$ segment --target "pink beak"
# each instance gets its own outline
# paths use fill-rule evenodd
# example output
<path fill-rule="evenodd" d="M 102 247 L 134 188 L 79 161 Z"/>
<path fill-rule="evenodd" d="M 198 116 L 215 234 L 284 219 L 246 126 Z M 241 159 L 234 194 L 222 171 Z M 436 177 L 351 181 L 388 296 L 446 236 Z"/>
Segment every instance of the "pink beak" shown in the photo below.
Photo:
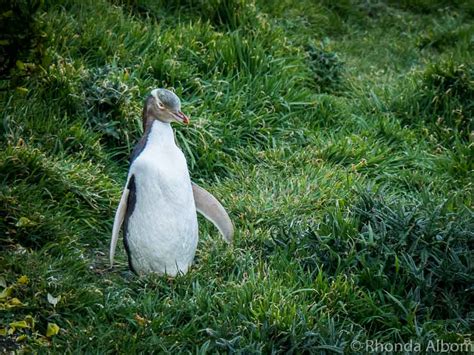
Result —
<path fill-rule="evenodd" d="M 183 112 L 179 111 L 174 115 L 177 116 L 185 125 L 189 124 L 189 119 Z"/>

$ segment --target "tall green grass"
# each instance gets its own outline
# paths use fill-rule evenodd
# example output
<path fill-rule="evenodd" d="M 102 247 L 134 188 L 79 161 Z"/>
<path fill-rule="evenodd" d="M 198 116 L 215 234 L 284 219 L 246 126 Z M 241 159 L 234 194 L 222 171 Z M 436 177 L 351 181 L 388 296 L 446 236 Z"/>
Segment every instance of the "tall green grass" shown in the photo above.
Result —
<path fill-rule="evenodd" d="M 473 93 L 472 8 L 468 2 L 312 1 L 93 1 L 56 0 L 43 3 L 35 18 L 45 29 L 45 60 L 25 64 L 31 71 L 16 68 L 12 78 L 2 80 L 0 183 L 0 313 L 0 347 L 1 351 L 110 352 L 175 352 L 311 353 L 350 352 L 352 341 L 413 342 L 424 344 L 437 339 L 460 344 L 471 339 L 473 276 L 472 149 Z M 216 195 L 228 209 L 237 231 L 234 246 L 227 247 L 211 224 L 200 218 L 200 241 L 194 267 L 187 275 L 172 279 L 151 275 L 140 279 L 129 272 L 124 251 L 120 248 L 116 268 L 109 269 L 106 255 L 114 213 L 126 175 L 130 151 L 141 135 L 142 99 L 155 87 L 172 88 L 183 100 L 183 111 L 192 117 L 190 127 L 175 126 L 176 138 L 186 156 L 193 179 Z"/>

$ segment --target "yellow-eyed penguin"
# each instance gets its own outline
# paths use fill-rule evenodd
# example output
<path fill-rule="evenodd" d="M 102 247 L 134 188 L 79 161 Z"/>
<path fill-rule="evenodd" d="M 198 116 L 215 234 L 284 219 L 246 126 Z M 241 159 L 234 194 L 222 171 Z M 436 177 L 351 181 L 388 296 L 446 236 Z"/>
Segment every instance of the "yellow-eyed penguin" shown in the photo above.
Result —
<path fill-rule="evenodd" d="M 130 269 L 139 275 L 152 272 L 173 276 L 186 273 L 193 261 L 198 241 L 198 224 L 196 211 L 200 212 L 216 226 L 227 242 L 231 243 L 233 234 L 233 225 L 225 210 L 216 198 L 204 189 L 191 182 L 184 154 L 175 143 L 171 122 L 189 123 L 189 118 L 181 112 L 180 99 L 171 91 L 164 89 L 154 89 L 146 100 L 143 111 L 143 119 L 144 135 L 132 152 L 131 163 L 125 187 L 115 216 L 110 247 L 110 261 L 112 266 L 119 233 L 123 222 L 124 228 L 124 244 L 128 257 Z"/>

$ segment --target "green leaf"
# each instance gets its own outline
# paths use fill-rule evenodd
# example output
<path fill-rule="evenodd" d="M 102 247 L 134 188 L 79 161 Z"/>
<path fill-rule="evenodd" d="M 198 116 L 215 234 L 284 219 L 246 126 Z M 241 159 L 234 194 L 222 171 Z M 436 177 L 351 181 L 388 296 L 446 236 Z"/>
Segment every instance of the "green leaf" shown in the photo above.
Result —
<path fill-rule="evenodd" d="M 26 94 L 30 91 L 26 88 L 22 87 L 17 87 L 15 88 L 16 92 L 17 92 L 21 94 Z"/>
<path fill-rule="evenodd" d="M 17 343 L 18 342 L 26 341 L 28 338 L 29 337 L 25 334 L 23 334 L 19 336 L 16 339 Z"/>
<path fill-rule="evenodd" d="M 12 308 L 24 306 L 24 305 L 18 298 L 14 297 L 15 298 L 5 299 L 0 299 L 0 310 L 10 309 Z"/>
<path fill-rule="evenodd" d="M 12 17 L 14 13 L 13 12 L 12 10 L 10 10 L 3 12 L 1 15 L 1 17 Z"/>
<path fill-rule="evenodd" d="M 36 225 L 37 224 L 26 217 L 20 217 L 20 218 L 16 224 L 17 227 L 28 227 Z"/>
<path fill-rule="evenodd" d="M 20 329 L 25 329 L 30 328 L 30 325 L 24 320 L 20 321 L 17 321 L 9 323 L 10 327 Z"/>
<path fill-rule="evenodd" d="M 16 67 L 20 70 L 25 70 L 25 65 L 22 61 L 18 60 L 16 62 Z"/>
<path fill-rule="evenodd" d="M 28 284 L 29 280 L 29 279 L 26 275 L 22 275 L 22 276 L 18 278 L 17 282 L 24 285 Z"/>
<path fill-rule="evenodd" d="M 35 322 L 34 318 L 30 315 L 26 315 L 24 320 L 29 324 L 31 329 L 34 329 L 35 327 Z"/>
<path fill-rule="evenodd" d="M 17 298 L 16 297 L 12 298 L 12 299 L 8 301 L 8 305 L 9 303 L 10 308 L 18 306 L 22 306 L 24 304 Z"/>
<path fill-rule="evenodd" d="M 9 287 L 4 289 L 0 294 L 0 300 L 8 298 L 11 294 L 13 290 L 12 286 Z"/>
<path fill-rule="evenodd" d="M 57 324 L 53 323 L 48 323 L 46 335 L 47 337 L 51 337 L 58 334 L 60 330 L 60 328 Z"/>

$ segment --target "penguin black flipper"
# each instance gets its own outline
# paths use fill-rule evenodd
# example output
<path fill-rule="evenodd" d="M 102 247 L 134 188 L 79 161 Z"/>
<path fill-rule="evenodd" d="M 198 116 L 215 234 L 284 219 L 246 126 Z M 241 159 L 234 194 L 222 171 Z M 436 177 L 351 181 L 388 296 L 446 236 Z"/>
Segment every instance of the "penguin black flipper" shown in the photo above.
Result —
<path fill-rule="evenodd" d="M 215 225 L 227 243 L 231 244 L 232 242 L 234 231 L 233 225 L 226 211 L 219 201 L 210 193 L 193 182 L 192 183 L 192 187 L 196 208 L 196 210 Z"/>
<path fill-rule="evenodd" d="M 115 250 L 116 248 L 120 230 L 126 214 L 127 213 L 128 199 L 130 191 L 129 186 L 129 182 L 128 180 L 123 192 L 115 215 L 113 227 L 110 248 L 110 261 L 111 267 L 113 266 Z"/>

